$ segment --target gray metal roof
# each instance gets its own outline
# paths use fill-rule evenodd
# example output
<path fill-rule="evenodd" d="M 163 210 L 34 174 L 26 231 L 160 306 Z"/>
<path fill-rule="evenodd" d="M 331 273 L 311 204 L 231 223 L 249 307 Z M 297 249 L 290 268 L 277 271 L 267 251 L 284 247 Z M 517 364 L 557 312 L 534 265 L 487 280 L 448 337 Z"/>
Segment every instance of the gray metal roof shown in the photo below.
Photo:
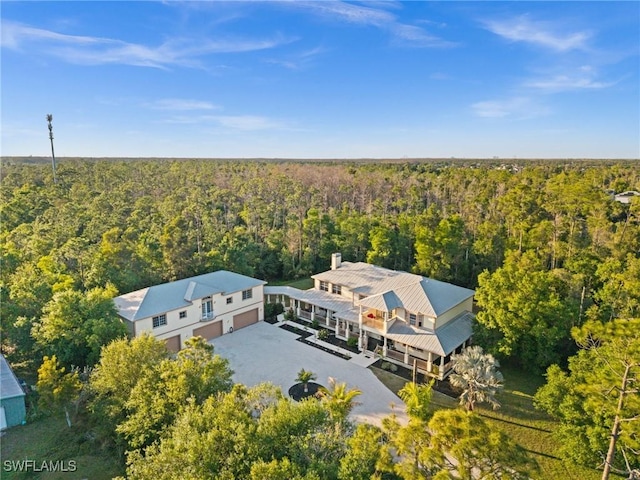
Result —
<path fill-rule="evenodd" d="M 0 354 L 0 398 L 7 399 L 16 397 L 25 396 L 25 394 L 16 377 L 9 365 L 4 356 Z"/>
<path fill-rule="evenodd" d="M 357 321 L 359 314 L 359 307 L 354 307 L 351 300 L 341 296 L 323 291 L 314 289 L 302 290 L 293 287 L 285 286 L 268 286 L 264 288 L 264 295 L 286 295 L 293 299 L 314 305 L 332 311 L 339 317 L 343 319 Z"/>
<path fill-rule="evenodd" d="M 119 296 L 114 299 L 119 315 L 128 320 L 133 321 L 157 315 L 189 306 L 193 300 L 220 293 L 226 295 L 266 284 L 264 281 L 232 272 L 221 270 L 202 275 L 153 286 Z"/>
<path fill-rule="evenodd" d="M 312 276 L 312 278 L 347 287 L 354 292 L 369 297 L 360 301 L 364 305 L 374 308 L 378 305 L 380 311 L 389 311 L 394 308 L 403 307 L 409 311 L 436 317 L 461 303 L 474 295 L 475 291 L 448 283 L 405 272 L 391 270 L 362 262 L 353 263 L 349 262 L 342 262 L 341 266 L 334 270 L 329 270 Z M 392 291 L 396 297 L 384 295 Z M 372 298 L 378 294 L 381 298 Z"/>
<path fill-rule="evenodd" d="M 374 309 L 385 312 L 390 312 L 394 309 L 403 307 L 403 304 L 396 294 L 392 290 L 384 293 L 371 296 L 360 300 L 360 304 L 366 307 L 374 308 Z"/>
<path fill-rule="evenodd" d="M 450 354 L 460 345 L 470 338 L 472 334 L 472 329 L 471 322 L 474 317 L 471 312 L 465 312 L 449 322 L 435 331 L 427 331 L 407 324 L 401 321 L 394 322 L 388 330 L 387 337 L 392 340 L 443 356 Z"/>

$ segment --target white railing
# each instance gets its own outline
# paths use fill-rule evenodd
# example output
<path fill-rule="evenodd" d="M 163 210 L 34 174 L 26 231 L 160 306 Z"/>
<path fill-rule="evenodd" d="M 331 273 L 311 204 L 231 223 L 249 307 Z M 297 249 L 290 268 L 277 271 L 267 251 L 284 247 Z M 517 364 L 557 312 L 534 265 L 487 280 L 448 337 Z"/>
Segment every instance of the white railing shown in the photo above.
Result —
<path fill-rule="evenodd" d="M 207 313 L 202 313 L 201 321 L 205 321 L 214 319 L 215 317 L 215 313 L 213 312 L 205 312 Z"/>

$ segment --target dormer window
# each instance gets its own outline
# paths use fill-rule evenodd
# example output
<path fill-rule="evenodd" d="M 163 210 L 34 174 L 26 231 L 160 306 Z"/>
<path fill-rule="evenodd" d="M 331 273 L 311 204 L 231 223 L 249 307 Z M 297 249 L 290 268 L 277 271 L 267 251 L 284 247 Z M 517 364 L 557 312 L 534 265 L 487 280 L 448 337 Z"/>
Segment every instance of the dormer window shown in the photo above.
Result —
<path fill-rule="evenodd" d="M 417 321 L 417 317 L 416 314 L 410 313 L 409 314 L 409 324 L 413 326 L 416 326 Z"/>
<path fill-rule="evenodd" d="M 341 285 L 332 284 L 332 293 L 334 294 L 341 295 Z"/>
<path fill-rule="evenodd" d="M 319 285 L 319 289 L 322 291 L 328 292 L 329 290 L 328 282 L 324 281 L 320 281 Z"/>

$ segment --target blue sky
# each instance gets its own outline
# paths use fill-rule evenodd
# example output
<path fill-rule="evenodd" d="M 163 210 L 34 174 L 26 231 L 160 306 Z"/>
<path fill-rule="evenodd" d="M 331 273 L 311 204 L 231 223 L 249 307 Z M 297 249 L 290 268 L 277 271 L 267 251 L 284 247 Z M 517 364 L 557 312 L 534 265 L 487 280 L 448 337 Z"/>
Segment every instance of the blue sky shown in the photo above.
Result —
<path fill-rule="evenodd" d="M 8 2 L 2 2 L 1 81 L 2 155 L 50 155 L 46 114 L 53 113 L 56 156 L 362 158 L 439 157 L 640 158 L 640 2 L 331 2 L 327 1 L 243 2 Z"/>

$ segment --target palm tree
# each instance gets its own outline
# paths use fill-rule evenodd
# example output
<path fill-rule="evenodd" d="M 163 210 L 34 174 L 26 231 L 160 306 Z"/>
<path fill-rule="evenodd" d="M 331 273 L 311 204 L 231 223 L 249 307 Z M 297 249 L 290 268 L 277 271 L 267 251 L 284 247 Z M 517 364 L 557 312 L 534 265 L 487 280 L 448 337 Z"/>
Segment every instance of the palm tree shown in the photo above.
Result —
<path fill-rule="evenodd" d="M 296 380 L 298 382 L 303 384 L 305 394 L 306 393 L 308 393 L 308 384 L 311 380 L 315 380 L 317 378 L 316 374 L 310 371 L 306 371 L 303 367 L 298 374 Z"/>
<path fill-rule="evenodd" d="M 353 399 L 363 392 L 356 388 L 348 389 L 346 382 L 338 383 L 335 378 L 329 376 L 329 388 L 321 387 L 319 390 L 319 395 L 322 401 L 326 402 L 328 408 L 331 416 L 341 422 L 346 418 L 356 404 Z"/>
<path fill-rule="evenodd" d="M 499 365 L 498 361 L 490 354 L 485 354 L 480 346 L 467 347 L 461 354 L 452 356 L 454 374 L 450 375 L 449 380 L 452 386 L 463 389 L 459 402 L 472 412 L 477 402 L 486 402 L 492 405 L 493 409 L 497 409 L 500 405 L 495 396 L 502 387 L 503 376 L 497 369 Z"/>
<path fill-rule="evenodd" d="M 432 380 L 429 384 L 421 385 L 411 382 L 406 383 L 404 387 L 398 391 L 398 395 L 407 406 L 407 412 L 410 416 L 427 422 L 431 418 L 432 414 L 429 408 L 430 406 L 432 395 L 432 387 L 435 380 Z"/>

